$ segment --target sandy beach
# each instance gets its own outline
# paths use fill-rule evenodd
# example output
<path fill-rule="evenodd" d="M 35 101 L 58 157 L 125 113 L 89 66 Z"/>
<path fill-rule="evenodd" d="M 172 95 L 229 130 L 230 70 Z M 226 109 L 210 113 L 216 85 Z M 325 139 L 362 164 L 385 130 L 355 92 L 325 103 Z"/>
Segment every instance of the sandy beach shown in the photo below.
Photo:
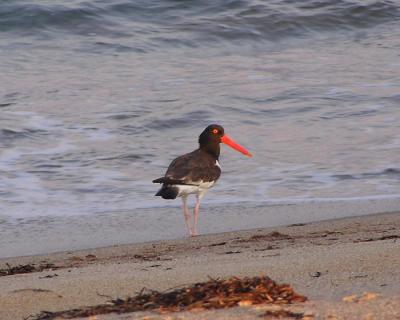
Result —
<path fill-rule="evenodd" d="M 75 310 L 87 320 L 201 320 L 275 319 L 284 316 L 289 319 L 400 320 L 400 1 L 356 0 L 191 1 L 173 0 L 130 1 L 0 0 L 0 320 L 57 320 L 53 314 Z M 251 284 L 238 293 L 258 296 L 254 302 L 241 296 L 231 305 L 216 294 L 205 303 L 209 310 L 197 303 L 167 306 L 148 301 L 123 313 L 116 308 L 150 292 L 170 297 L 172 292 L 186 292 L 210 282 L 227 283 L 233 279 Z M 195 209 L 199 236 L 188 238 L 185 224 L 187 192 L 189 209 Z M 210 295 L 192 294 L 197 298 L 207 300 Z"/>
<path fill-rule="evenodd" d="M 54 269 L 0 277 L 0 320 L 26 319 L 44 310 L 56 311 L 106 303 L 112 299 L 133 296 L 143 288 L 165 290 L 215 278 L 226 278 L 232 276 L 251 276 L 266 275 L 278 282 L 288 283 L 299 293 L 308 297 L 310 301 L 289 308 L 299 311 L 308 319 L 400 319 L 400 227 L 400 213 L 384 213 L 374 215 L 284 226 L 206 235 L 193 238 L 114 246 L 89 250 L 71 251 L 42 255 L 0 259 L 0 268 L 22 264 L 54 264 Z M 97 319 L 255 319 L 271 306 L 239 307 L 227 310 L 186 312 L 169 314 L 147 313 L 99 315 Z"/>

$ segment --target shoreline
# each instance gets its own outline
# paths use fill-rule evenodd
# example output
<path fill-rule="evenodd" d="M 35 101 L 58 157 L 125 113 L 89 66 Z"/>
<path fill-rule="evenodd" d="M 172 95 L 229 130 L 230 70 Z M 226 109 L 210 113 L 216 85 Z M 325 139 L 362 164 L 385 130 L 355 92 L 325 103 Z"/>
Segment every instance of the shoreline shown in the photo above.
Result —
<path fill-rule="evenodd" d="M 156 290 L 164 290 L 206 280 L 210 278 L 224 278 L 232 276 L 254 276 L 265 275 L 276 281 L 290 284 L 298 293 L 306 295 L 310 300 L 303 307 L 321 319 L 329 313 L 336 315 L 338 319 L 361 319 L 360 314 L 379 312 L 379 319 L 393 319 L 393 315 L 400 316 L 400 310 L 381 307 L 400 303 L 400 269 L 393 266 L 400 265 L 400 213 L 384 213 L 372 215 L 308 223 L 299 223 L 286 226 L 220 233 L 191 238 L 140 243 L 32 256 L 0 259 L 0 266 L 33 263 L 50 263 L 56 266 L 53 270 L 0 277 L 0 319 L 22 319 L 44 310 L 57 311 L 84 306 L 105 303 L 112 298 L 132 296 L 144 287 Z M 245 319 L 256 311 L 239 307 L 240 311 L 230 309 L 195 313 L 185 313 L 186 319 L 207 319 L 208 312 L 216 319 L 231 319 L 237 312 Z M 374 293 L 374 298 L 364 302 L 343 302 L 343 298 L 355 295 L 360 298 L 365 292 Z M 127 319 L 122 315 L 112 314 L 98 319 Z M 149 314 L 156 319 L 164 319 L 162 315 Z M 175 319 L 179 314 L 169 314 Z M 135 320 L 140 315 L 131 315 Z"/>
<path fill-rule="evenodd" d="M 141 243 L 152 241 L 168 241 L 176 239 L 185 239 L 186 233 L 183 216 L 180 207 L 166 207 L 162 208 L 134 209 L 128 211 L 70 216 L 46 216 L 19 218 L 0 218 L 0 233 L 2 237 L 0 244 L 0 258 L 42 254 L 126 244 Z M 361 216 L 386 212 L 395 212 L 400 210 L 400 199 L 392 198 L 390 199 L 369 199 L 340 201 L 336 200 L 328 201 L 281 203 L 255 202 L 227 205 L 204 204 L 201 209 L 199 223 L 200 234 L 207 235 L 259 228 L 277 227 L 299 223 L 307 223 L 355 216 Z"/>

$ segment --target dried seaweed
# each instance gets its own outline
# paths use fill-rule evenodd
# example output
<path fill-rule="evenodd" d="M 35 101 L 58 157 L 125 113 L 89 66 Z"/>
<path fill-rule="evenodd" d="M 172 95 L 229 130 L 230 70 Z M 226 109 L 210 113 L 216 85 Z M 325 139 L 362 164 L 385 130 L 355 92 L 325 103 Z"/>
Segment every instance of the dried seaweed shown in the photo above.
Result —
<path fill-rule="evenodd" d="M 368 242 L 384 240 L 399 239 L 400 239 L 400 235 L 386 235 L 381 237 L 375 238 L 359 239 L 352 242 L 356 243 L 363 242 Z"/>
<path fill-rule="evenodd" d="M 208 247 L 221 246 L 225 245 L 227 243 L 225 240 L 224 242 L 216 243 L 215 243 L 208 245 Z"/>
<path fill-rule="evenodd" d="M 6 263 L 7 268 L 0 269 L 0 276 L 5 276 L 19 274 L 37 272 L 42 272 L 40 271 L 51 269 L 51 270 L 58 269 L 55 265 L 51 263 L 41 264 L 37 266 L 34 264 L 29 264 L 13 266 L 13 267 L 7 263 L 7 265 Z"/>
<path fill-rule="evenodd" d="M 294 312 L 293 312 L 289 310 L 282 309 L 280 310 L 268 310 L 260 317 L 264 317 L 271 318 L 271 317 L 280 319 L 285 318 L 303 319 L 304 317 L 304 313 Z"/>
<path fill-rule="evenodd" d="M 246 239 L 238 239 L 233 242 L 239 243 L 248 242 L 268 241 L 288 240 L 293 240 L 292 236 L 280 233 L 280 232 L 275 231 L 267 234 L 257 234 L 250 237 Z"/>
<path fill-rule="evenodd" d="M 153 291 L 144 289 L 136 296 L 125 299 L 116 299 L 107 304 L 76 309 L 58 312 L 51 312 L 45 311 L 36 316 L 35 320 L 49 320 L 58 318 L 65 319 L 70 319 L 80 317 L 86 317 L 100 314 L 117 313 L 122 313 L 151 310 L 157 310 L 161 312 L 173 312 L 197 309 L 215 309 L 228 308 L 240 305 L 249 305 L 266 303 L 275 304 L 289 304 L 295 302 L 304 302 L 307 298 L 294 292 L 294 291 L 288 284 L 278 284 L 269 278 L 265 277 L 240 278 L 234 277 L 225 280 L 211 279 L 207 282 L 197 283 L 191 286 L 165 292 Z"/>

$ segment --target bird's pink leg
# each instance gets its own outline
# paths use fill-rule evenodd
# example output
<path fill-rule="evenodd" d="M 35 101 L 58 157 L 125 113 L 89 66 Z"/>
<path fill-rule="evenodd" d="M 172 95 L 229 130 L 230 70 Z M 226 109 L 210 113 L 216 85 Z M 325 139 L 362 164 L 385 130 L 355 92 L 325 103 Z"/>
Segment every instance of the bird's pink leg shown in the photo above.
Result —
<path fill-rule="evenodd" d="M 187 196 L 182 196 L 183 205 L 183 209 L 185 221 L 186 226 L 190 236 L 192 236 L 192 229 L 190 225 L 190 214 L 187 205 Z"/>
<path fill-rule="evenodd" d="M 197 226 L 199 214 L 200 201 L 203 195 L 202 194 L 198 194 L 197 196 L 196 194 L 196 203 L 194 209 L 194 223 L 192 236 L 196 236 L 198 235 Z"/>

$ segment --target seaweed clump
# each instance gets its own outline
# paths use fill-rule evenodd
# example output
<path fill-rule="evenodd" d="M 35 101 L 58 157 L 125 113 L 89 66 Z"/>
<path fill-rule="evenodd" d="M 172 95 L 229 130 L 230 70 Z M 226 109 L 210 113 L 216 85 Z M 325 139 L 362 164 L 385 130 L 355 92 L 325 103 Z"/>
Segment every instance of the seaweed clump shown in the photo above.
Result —
<path fill-rule="evenodd" d="M 5 268 L 0 269 L 0 276 L 5 276 L 19 274 L 29 273 L 36 272 L 40 272 L 42 271 L 52 269 L 50 270 L 59 269 L 54 264 L 48 263 L 38 265 L 38 266 L 34 264 L 26 264 L 22 265 L 12 266 L 7 263 Z"/>
<path fill-rule="evenodd" d="M 191 286 L 164 292 L 143 289 L 140 293 L 133 297 L 111 300 L 110 303 L 99 305 L 57 312 L 51 312 L 45 311 L 35 317 L 34 320 L 68 319 L 112 313 L 126 313 L 130 312 L 155 310 L 161 312 L 174 312 L 191 310 L 196 309 L 216 309 L 229 308 L 237 306 L 260 304 L 290 304 L 296 302 L 303 302 L 308 299 L 304 296 L 297 294 L 288 284 L 278 284 L 268 277 L 264 276 L 262 277 L 249 277 L 241 278 L 233 277 L 225 280 L 211 279 L 205 282 L 197 283 Z"/>

